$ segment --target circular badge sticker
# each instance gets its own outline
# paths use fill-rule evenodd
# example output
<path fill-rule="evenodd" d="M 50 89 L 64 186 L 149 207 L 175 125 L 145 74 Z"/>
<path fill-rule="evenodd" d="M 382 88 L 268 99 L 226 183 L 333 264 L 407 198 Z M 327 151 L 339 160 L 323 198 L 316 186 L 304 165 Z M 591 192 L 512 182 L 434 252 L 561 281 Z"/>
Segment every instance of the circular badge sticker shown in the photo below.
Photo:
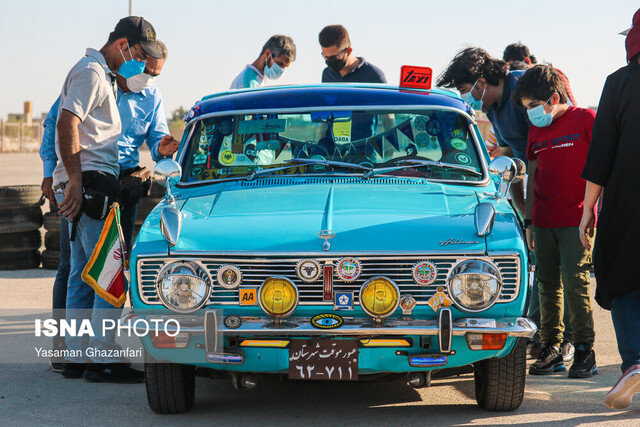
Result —
<path fill-rule="evenodd" d="M 414 123 L 414 127 L 419 131 L 423 131 L 426 129 L 426 125 L 430 118 L 427 116 L 419 116 L 415 118 Z"/>
<path fill-rule="evenodd" d="M 437 270 L 436 266 L 432 263 L 428 261 L 422 261 L 413 266 L 413 277 L 416 282 L 420 286 L 428 286 L 434 282 L 437 277 Z"/>
<path fill-rule="evenodd" d="M 426 129 L 426 130 L 428 134 L 433 136 L 437 135 L 439 131 L 440 131 L 442 126 L 440 121 L 435 119 L 427 122 Z"/>
<path fill-rule="evenodd" d="M 240 285 L 242 276 L 240 271 L 237 267 L 230 265 L 224 265 L 219 268 L 217 275 L 217 281 L 223 288 L 228 289 L 235 289 Z"/>
<path fill-rule="evenodd" d="M 225 326 L 229 329 L 235 329 L 241 326 L 242 324 L 242 320 L 239 316 L 235 315 L 229 315 L 223 321 Z"/>
<path fill-rule="evenodd" d="M 334 329 L 342 326 L 344 321 L 342 317 L 338 315 L 331 313 L 327 313 L 314 316 L 311 320 L 312 326 L 318 329 Z"/>
<path fill-rule="evenodd" d="M 452 136 L 457 138 L 461 138 L 463 136 L 463 132 L 459 129 L 455 128 L 452 132 Z"/>
<path fill-rule="evenodd" d="M 218 123 L 218 128 L 220 132 L 223 136 L 227 136 L 232 134 L 233 132 L 233 124 L 231 120 L 223 120 Z"/>
<path fill-rule="evenodd" d="M 463 153 L 460 153 L 456 154 L 455 158 L 458 163 L 465 165 L 467 165 L 471 163 L 471 161 L 470 157 Z"/>
<path fill-rule="evenodd" d="M 424 132 L 420 132 L 422 133 L 418 133 L 415 137 L 415 142 L 418 146 L 423 147 L 427 145 L 429 143 L 430 139 L 428 134 Z"/>
<path fill-rule="evenodd" d="M 451 146 L 455 149 L 461 151 L 462 151 L 466 150 L 467 146 L 467 144 L 463 139 L 459 138 L 452 138 L 451 141 Z"/>
<path fill-rule="evenodd" d="M 342 281 L 347 282 L 352 282 L 356 280 L 359 276 L 361 272 L 361 264 L 357 259 L 353 258 L 342 258 L 337 262 L 336 272 L 338 276 Z"/>
<path fill-rule="evenodd" d="M 221 153 L 220 158 L 220 162 L 225 165 L 231 165 L 234 163 L 235 159 L 235 154 L 230 151 L 231 150 L 226 150 Z"/>
<path fill-rule="evenodd" d="M 304 282 L 308 283 L 315 282 L 320 276 L 322 270 L 321 269 L 319 262 L 313 259 L 303 259 L 297 263 L 296 270 L 298 277 Z"/>

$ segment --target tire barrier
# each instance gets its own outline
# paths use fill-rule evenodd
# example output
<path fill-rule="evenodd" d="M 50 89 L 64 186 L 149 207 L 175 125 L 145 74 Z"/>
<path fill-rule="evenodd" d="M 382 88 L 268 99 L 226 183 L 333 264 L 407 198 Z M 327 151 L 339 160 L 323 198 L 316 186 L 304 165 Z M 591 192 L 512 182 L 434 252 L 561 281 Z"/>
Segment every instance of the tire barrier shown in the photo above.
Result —
<path fill-rule="evenodd" d="M 39 250 L 42 242 L 41 234 L 39 230 L 43 223 L 43 218 L 41 205 L 45 202 L 39 185 L 20 185 L 0 187 L 0 270 L 13 270 L 37 268 L 40 263 L 40 254 Z"/>
<path fill-rule="evenodd" d="M 46 231 L 45 238 L 44 236 L 45 249 L 42 254 L 42 264 L 43 268 L 56 270 L 58 267 L 60 244 L 60 230 L 61 220 L 57 208 L 50 204 L 50 208 L 55 209 L 45 214 L 43 218 L 43 224 Z"/>

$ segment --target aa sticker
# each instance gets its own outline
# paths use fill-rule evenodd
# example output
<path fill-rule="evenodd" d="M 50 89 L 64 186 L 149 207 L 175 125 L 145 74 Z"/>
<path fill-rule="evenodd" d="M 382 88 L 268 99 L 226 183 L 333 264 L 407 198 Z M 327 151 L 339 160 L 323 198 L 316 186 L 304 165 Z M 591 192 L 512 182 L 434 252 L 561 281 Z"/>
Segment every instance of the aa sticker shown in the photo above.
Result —
<path fill-rule="evenodd" d="M 351 143 L 351 121 L 347 121 L 345 122 L 333 122 L 333 133 L 334 139 L 336 143 Z"/>
<path fill-rule="evenodd" d="M 453 138 L 451 141 L 451 146 L 455 149 L 460 151 L 464 151 L 467 147 L 467 143 L 462 139 L 458 138 Z"/>
<path fill-rule="evenodd" d="M 463 153 L 460 153 L 455 156 L 456 161 L 461 164 L 466 165 L 470 164 L 472 162 L 471 161 L 470 157 Z"/>
<path fill-rule="evenodd" d="M 428 300 L 428 304 L 436 313 L 440 307 L 448 307 L 452 304 L 449 298 L 444 292 L 444 287 L 439 286 L 436 293 Z"/>
<path fill-rule="evenodd" d="M 227 151 L 223 151 L 220 155 L 220 162 L 225 165 L 232 165 L 235 161 L 235 154 L 229 150 L 225 150 Z"/>
<path fill-rule="evenodd" d="M 256 288 L 249 288 L 245 289 L 240 289 L 239 298 L 240 299 L 239 304 L 242 305 L 256 305 L 257 303 L 257 292 Z"/>

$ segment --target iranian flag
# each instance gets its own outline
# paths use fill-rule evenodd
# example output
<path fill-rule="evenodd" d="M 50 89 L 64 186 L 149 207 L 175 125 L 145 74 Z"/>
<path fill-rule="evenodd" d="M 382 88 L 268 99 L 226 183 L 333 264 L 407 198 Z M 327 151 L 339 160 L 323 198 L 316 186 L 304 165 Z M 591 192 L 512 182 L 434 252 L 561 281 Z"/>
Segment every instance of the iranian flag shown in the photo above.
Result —
<path fill-rule="evenodd" d="M 124 270 L 127 268 L 126 249 L 121 237 L 120 222 L 120 213 L 118 204 L 114 203 L 105 221 L 104 227 L 90 259 L 83 270 L 82 277 L 85 282 L 90 285 L 99 296 L 116 307 L 121 307 L 126 300 Z"/>

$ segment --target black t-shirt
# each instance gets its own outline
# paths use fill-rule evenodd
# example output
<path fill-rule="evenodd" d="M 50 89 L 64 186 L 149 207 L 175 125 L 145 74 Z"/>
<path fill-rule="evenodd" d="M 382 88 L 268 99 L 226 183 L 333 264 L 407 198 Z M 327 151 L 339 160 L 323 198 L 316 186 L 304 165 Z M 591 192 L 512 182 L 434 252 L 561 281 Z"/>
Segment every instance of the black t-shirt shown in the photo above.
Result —
<path fill-rule="evenodd" d="M 387 83 L 386 78 L 381 69 L 369 63 L 363 57 L 358 57 L 360 64 L 355 69 L 343 76 L 326 67 L 323 71 L 322 76 L 322 83 Z"/>

